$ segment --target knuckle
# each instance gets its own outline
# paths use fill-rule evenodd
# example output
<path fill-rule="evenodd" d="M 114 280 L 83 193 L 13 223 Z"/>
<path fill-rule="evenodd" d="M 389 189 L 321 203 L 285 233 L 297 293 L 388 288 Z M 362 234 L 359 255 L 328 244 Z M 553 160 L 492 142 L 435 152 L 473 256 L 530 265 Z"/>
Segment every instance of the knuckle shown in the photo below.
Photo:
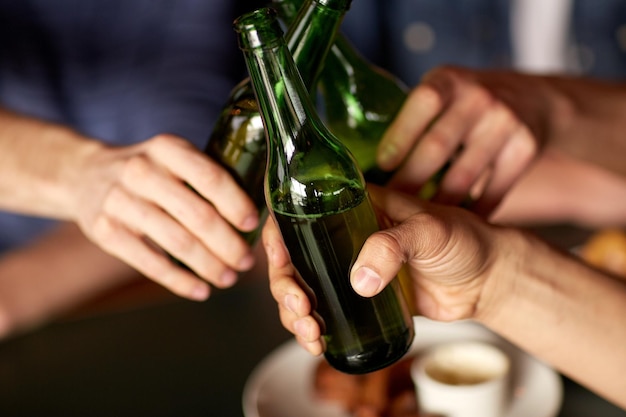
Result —
<path fill-rule="evenodd" d="M 196 274 L 206 280 L 215 283 L 217 282 L 217 278 L 221 276 L 227 269 L 221 262 L 212 257 L 211 256 L 211 261 L 200 262 L 191 266 Z"/>
<path fill-rule="evenodd" d="M 428 155 L 434 156 L 437 155 L 448 155 L 454 149 L 454 139 L 451 134 L 441 127 L 436 126 L 431 129 L 423 141 L 422 145 L 426 150 Z"/>
<path fill-rule="evenodd" d="M 191 252 L 195 248 L 197 243 L 196 239 L 189 234 L 182 230 L 178 230 L 169 231 L 166 237 L 166 245 L 168 250 L 177 255 L 183 254 Z"/>
<path fill-rule="evenodd" d="M 471 102 L 475 109 L 497 109 L 500 104 L 499 100 L 496 99 L 491 92 L 482 86 L 475 83 L 470 90 L 471 96 Z"/>
<path fill-rule="evenodd" d="M 301 295 L 301 297 L 306 298 L 307 297 L 295 281 L 294 277 L 289 275 L 284 272 L 280 272 L 270 269 L 271 280 L 270 291 L 272 296 L 278 304 L 283 305 L 285 296 L 290 293 Z"/>
<path fill-rule="evenodd" d="M 274 270 L 271 267 L 269 271 L 270 285 L 270 292 L 273 298 L 278 304 L 282 306 L 283 300 L 286 293 L 284 282 L 286 278 L 281 274 L 279 274 Z"/>
<path fill-rule="evenodd" d="M 120 239 L 120 234 L 119 225 L 114 220 L 104 213 L 100 213 L 94 218 L 91 230 L 91 234 L 92 238 L 100 243 L 103 247 L 108 249 L 115 248 L 117 243 Z"/>
<path fill-rule="evenodd" d="M 430 85 L 423 85 L 418 88 L 414 90 L 415 100 L 422 103 L 425 106 L 429 108 L 441 108 L 443 105 L 443 101 L 440 93 L 434 86 Z"/>
<path fill-rule="evenodd" d="M 479 174 L 477 166 L 471 166 L 463 164 L 458 164 L 453 168 L 455 169 L 450 171 L 445 184 L 449 191 L 458 192 L 467 191 L 474 182 Z"/>
<path fill-rule="evenodd" d="M 160 134 L 153 137 L 145 143 L 146 154 L 155 159 L 163 160 L 172 158 L 176 155 L 181 155 L 180 150 L 188 150 L 194 148 L 193 144 L 178 136 L 170 134 Z"/>
<path fill-rule="evenodd" d="M 187 143 L 183 139 L 177 136 L 170 134 L 165 133 L 161 133 L 153 137 L 149 140 L 149 145 L 157 150 L 162 151 L 169 149 L 173 146 L 179 146 L 182 144 Z"/>
<path fill-rule="evenodd" d="M 401 244 L 399 239 L 398 230 L 394 228 L 381 231 L 371 236 L 369 240 L 373 247 L 375 247 L 378 255 L 379 256 L 384 259 L 404 259 L 403 251 L 401 248 Z"/>
<path fill-rule="evenodd" d="M 456 66 L 448 64 L 443 64 L 438 66 L 431 70 L 426 73 L 423 78 L 424 80 L 429 81 L 439 77 L 443 78 L 447 78 L 456 77 L 458 68 Z"/>
<path fill-rule="evenodd" d="M 524 126 L 520 120 L 517 114 L 507 105 L 503 102 L 497 99 L 494 100 L 493 110 L 492 110 L 495 115 L 495 119 L 497 124 L 502 128 L 500 129 L 509 133 L 509 134 L 514 133 L 519 130 Z"/>
<path fill-rule="evenodd" d="M 311 316 L 308 316 L 304 318 L 308 325 L 307 327 L 309 331 L 308 330 L 306 341 L 310 342 L 314 342 L 318 340 L 321 335 L 319 326 L 316 320 Z"/>
<path fill-rule="evenodd" d="M 494 109 L 503 120 L 507 123 L 515 124 L 519 124 L 519 120 L 516 114 L 512 111 L 510 107 L 500 100 L 494 99 Z"/>
<path fill-rule="evenodd" d="M 293 323 L 297 318 L 295 315 L 283 306 L 279 304 L 278 305 L 280 323 L 287 329 L 293 329 Z M 296 333 L 293 330 L 292 333 Z"/>
<path fill-rule="evenodd" d="M 222 169 L 216 164 L 210 164 L 207 168 L 203 173 L 203 182 L 205 186 L 210 188 L 215 187 L 219 187 L 223 186 L 225 181 L 228 177 L 226 171 Z"/>
<path fill-rule="evenodd" d="M 400 243 L 399 248 L 404 247 L 415 247 L 420 251 L 436 250 L 436 242 L 445 242 L 450 234 L 451 225 L 440 217 L 428 212 L 420 212 L 411 217 L 407 222 L 400 226 L 396 233 L 397 239 Z M 409 242 L 403 242 L 403 239 L 409 239 Z"/>
<path fill-rule="evenodd" d="M 520 135 L 518 139 L 514 142 L 515 149 L 519 156 L 528 158 L 534 156 L 538 152 L 539 148 L 538 144 L 528 130 L 524 128 L 524 134 Z"/>
<path fill-rule="evenodd" d="M 202 203 L 196 204 L 191 204 L 185 209 L 190 211 L 188 212 L 189 218 L 197 224 L 199 228 L 206 229 L 210 229 L 206 227 L 216 221 L 220 218 L 217 212 L 212 205 L 208 203 L 203 201 Z"/>
<path fill-rule="evenodd" d="M 114 213 L 121 207 L 125 205 L 127 201 L 127 195 L 119 184 L 113 184 L 107 192 L 103 199 L 102 204 L 102 209 L 105 213 L 102 213 L 103 216 L 106 213 Z"/>
<path fill-rule="evenodd" d="M 122 169 L 122 173 L 121 178 L 124 183 L 130 183 L 138 180 L 142 180 L 150 176 L 151 169 L 151 165 L 148 159 L 145 155 L 141 154 L 137 154 L 130 157 L 126 160 Z"/>
<path fill-rule="evenodd" d="M 169 261 L 165 261 L 162 257 L 156 257 L 156 259 L 140 259 L 138 262 L 141 267 L 141 269 L 144 274 L 160 284 L 164 286 L 170 286 L 173 281 L 171 271 L 172 267 Z"/>

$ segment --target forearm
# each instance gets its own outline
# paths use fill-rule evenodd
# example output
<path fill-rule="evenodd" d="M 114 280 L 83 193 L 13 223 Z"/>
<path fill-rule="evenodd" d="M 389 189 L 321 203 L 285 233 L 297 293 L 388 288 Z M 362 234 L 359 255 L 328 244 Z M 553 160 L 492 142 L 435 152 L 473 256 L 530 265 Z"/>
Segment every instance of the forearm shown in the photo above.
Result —
<path fill-rule="evenodd" d="M 0 257 L 0 339 L 8 335 L 42 324 L 106 291 L 110 290 L 139 278 L 139 274 L 127 265 L 105 253 L 88 240 L 73 223 L 61 225 L 30 245 L 7 253 Z"/>
<path fill-rule="evenodd" d="M 72 190 L 83 171 L 82 167 L 87 155 L 101 144 L 86 138 L 66 127 L 15 114 L 0 108 L 0 209 L 35 215 L 64 219 L 70 219 L 73 196 Z"/>
<path fill-rule="evenodd" d="M 626 225 L 626 177 L 561 153 L 544 152 L 528 171 L 523 175 L 507 193 L 500 205 L 490 218 L 492 222 L 503 224 L 532 225 L 562 223 L 571 223 L 587 228 L 595 228 L 614 227 L 618 225 Z M 601 204 L 597 202 L 610 202 L 610 204 Z"/>
<path fill-rule="evenodd" d="M 626 357 L 622 348 L 626 345 L 626 283 L 609 277 L 588 267 L 565 254 L 560 253 L 534 237 L 507 232 L 507 245 L 500 245 L 506 252 L 501 253 L 502 261 L 497 264 L 485 288 L 477 318 L 489 327 L 525 350 L 548 362 L 564 373 L 626 409 L 626 378 Z M 511 259 L 514 260 L 515 269 L 511 270 Z"/>
<path fill-rule="evenodd" d="M 508 223 L 521 223 L 570 222 L 589 227 L 605 227 L 609 225 L 624 224 L 626 197 L 626 166 L 623 162 L 626 151 L 626 141 L 622 132 L 626 131 L 626 85 L 582 78 L 548 77 L 513 74 L 507 85 L 522 86 L 532 94 L 524 94 L 522 89 L 506 90 L 491 86 L 510 106 L 531 129 L 545 148 L 534 163 L 507 193 L 491 220 Z M 598 201 L 610 201 L 612 204 L 598 204 Z"/>

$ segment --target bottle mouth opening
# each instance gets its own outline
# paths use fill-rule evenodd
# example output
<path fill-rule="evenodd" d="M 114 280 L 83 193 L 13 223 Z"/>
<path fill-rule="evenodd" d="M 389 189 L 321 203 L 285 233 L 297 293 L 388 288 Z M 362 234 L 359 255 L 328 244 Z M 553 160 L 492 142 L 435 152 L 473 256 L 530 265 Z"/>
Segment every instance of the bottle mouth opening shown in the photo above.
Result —
<path fill-rule="evenodd" d="M 350 8 L 351 4 L 351 0 L 315 0 L 316 2 L 325 6 L 331 8 L 338 10 L 347 10 Z"/>
<path fill-rule="evenodd" d="M 257 48 L 262 46 L 265 47 L 271 46 L 279 42 L 283 33 L 277 18 L 276 10 L 268 7 L 264 7 L 242 15 L 235 19 L 232 26 L 239 36 L 239 47 L 243 50 L 247 50 Z M 281 33 L 281 37 L 276 35 Z"/>

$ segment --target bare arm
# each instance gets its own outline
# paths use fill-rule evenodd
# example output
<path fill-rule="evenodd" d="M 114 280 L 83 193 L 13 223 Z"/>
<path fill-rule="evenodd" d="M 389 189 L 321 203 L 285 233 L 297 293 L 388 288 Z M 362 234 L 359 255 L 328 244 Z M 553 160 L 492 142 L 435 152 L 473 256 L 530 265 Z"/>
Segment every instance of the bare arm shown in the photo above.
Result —
<path fill-rule="evenodd" d="M 429 318 L 441 321 L 475 318 L 527 351 L 541 358 L 572 378 L 626 409 L 626 380 L 622 377 L 626 372 L 626 356 L 622 353 L 626 342 L 626 326 L 621 318 L 626 317 L 626 282 L 598 272 L 576 259 L 554 249 L 532 236 L 518 230 L 490 225 L 469 212 L 455 207 L 426 204 L 406 195 L 373 188 L 374 201 L 396 223 L 394 227 L 375 233 L 365 243 L 352 269 L 351 281 L 356 291 L 364 296 L 374 296 L 395 276 L 403 265 L 408 266 L 414 290 L 411 295 L 416 311 Z M 268 221 L 263 235 L 269 262 L 270 287 L 278 304 L 282 323 L 310 353 L 319 355 L 323 350 L 319 326 L 311 314 L 311 303 L 293 278 L 295 272 L 275 227 Z"/>
<path fill-rule="evenodd" d="M 588 162 L 582 161 L 566 154 L 548 150 L 541 155 L 506 194 L 502 202 L 490 217 L 490 221 L 502 224 L 532 225 L 568 223 L 591 229 L 626 225 L 626 177 Z"/>
<path fill-rule="evenodd" d="M 163 134 L 132 146 L 112 147 L 83 136 L 68 128 L 0 110 L 0 209 L 74 221 L 88 237 L 107 252 L 125 261 L 143 274 L 182 296 L 199 300 L 206 299 L 210 290 L 207 281 L 221 287 L 231 286 L 237 278 L 236 271 L 248 270 L 254 262 L 251 250 L 234 229 L 251 230 L 258 224 L 258 214 L 252 202 L 226 171 L 181 138 Z M 170 253 L 190 267 L 197 275 L 172 263 L 160 248 Z"/>
<path fill-rule="evenodd" d="M 23 213 L 68 220 L 75 216 L 73 210 L 81 177 L 85 173 L 87 156 L 101 147 L 99 143 L 84 137 L 66 127 L 26 117 L 0 109 L 0 208 Z"/>
<path fill-rule="evenodd" d="M 566 254 L 557 251 L 536 238 L 518 232 L 510 233 L 503 233 L 500 253 L 481 296 L 475 318 L 522 348 L 556 367 L 560 371 L 622 407 L 626 409 L 626 378 L 626 356 L 624 352 L 626 335 L 626 282 L 599 272 Z"/>
<path fill-rule="evenodd" d="M 105 253 L 85 237 L 75 224 L 63 223 L 32 244 L 6 253 L 0 259 L 0 339 L 46 323 L 99 295 L 107 291 L 141 278 L 137 272 L 121 261 Z"/>
<path fill-rule="evenodd" d="M 622 348 L 626 342 L 626 326 L 621 318 L 626 317 L 626 283 L 591 268 L 569 254 L 556 250 L 535 237 L 520 230 L 489 225 L 457 208 L 432 206 L 420 207 L 402 196 L 385 195 L 381 201 L 386 213 L 400 224 L 371 238 L 361 252 L 353 270 L 353 283 L 361 267 L 366 266 L 380 275 L 385 284 L 404 262 L 414 272 L 413 279 L 417 285 L 415 295 L 420 313 L 437 320 L 476 319 L 522 348 L 540 358 L 599 394 L 626 409 L 626 380 L 622 377 L 626 371 L 626 357 Z M 363 295 L 372 295 L 373 291 L 363 292 L 354 286 Z"/>

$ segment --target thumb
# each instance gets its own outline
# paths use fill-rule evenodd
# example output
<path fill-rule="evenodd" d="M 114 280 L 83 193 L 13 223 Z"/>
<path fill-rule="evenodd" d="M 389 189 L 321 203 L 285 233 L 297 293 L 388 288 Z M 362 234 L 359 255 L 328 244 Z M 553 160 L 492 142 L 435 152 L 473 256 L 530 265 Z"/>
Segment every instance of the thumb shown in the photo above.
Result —
<path fill-rule="evenodd" d="M 371 297 L 377 294 L 390 282 L 394 279 L 407 259 L 403 252 L 400 242 L 396 239 L 392 229 L 388 229 L 373 234 L 368 238 L 363 246 L 351 271 L 351 283 L 356 292 L 362 296 L 367 297 Z"/>
<path fill-rule="evenodd" d="M 387 216 L 389 221 L 399 223 L 394 227 L 388 228 L 371 234 L 364 244 L 351 270 L 351 283 L 356 292 L 363 296 L 370 297 L 379 293 L 389 282 L 393 280 L 409 257 L 407 250 L 412 250 L 412 243 L 405 240 L 411 239 L 415 234 L 404 221 L 423 211 L 423 202 L 407 195 L 390 191 L 370 184 L 369 188 L 372 200 L 381 213 Z"/>

